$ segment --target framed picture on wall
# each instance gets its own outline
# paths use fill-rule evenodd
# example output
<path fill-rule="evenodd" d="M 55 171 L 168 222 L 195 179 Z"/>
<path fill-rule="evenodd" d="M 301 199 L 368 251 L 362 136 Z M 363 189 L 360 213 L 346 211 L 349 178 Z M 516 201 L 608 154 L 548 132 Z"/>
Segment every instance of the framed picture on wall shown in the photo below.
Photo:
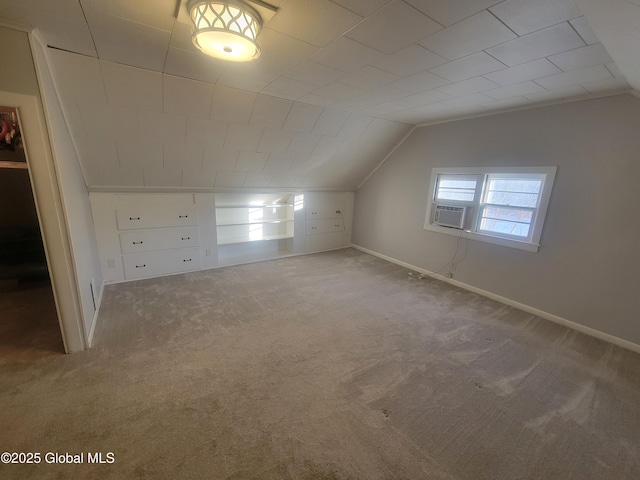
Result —
<path fill-rule="evenodd" d="M 27 168 L 26 158 L 18 116 L 17 108 L 12 107 L 0 106 L 0 167 L 11 168 Z"/>

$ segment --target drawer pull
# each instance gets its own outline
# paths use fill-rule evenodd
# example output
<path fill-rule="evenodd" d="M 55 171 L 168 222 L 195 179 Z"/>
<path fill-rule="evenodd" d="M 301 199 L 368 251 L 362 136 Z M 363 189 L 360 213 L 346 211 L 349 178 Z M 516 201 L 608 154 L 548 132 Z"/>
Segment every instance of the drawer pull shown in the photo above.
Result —
<path fill-rule="evenodd" d="M 132 244 L 134 245 L 143 244 L 143 241 L 138 241 L 140 242 L 133 241 Z"/>
<path fill-rule="evenodd" d="M 339 224 L 335 224 L 335 225 L 333 226 L 337 228 L 341 226 Z"/>
<path fill-rule="evenodd" d="M 136 265 L 135 268 L 145 268 L 146 266 L 146 264 L 142 264 L 144 265 Z"/>
<path fill-rule="evenodd" d="M 140 217 L 129 217 L 129 220 L 133 221 L 134 220 L 140 220 Z"/>
<path fill-rule="evenodd" d="M 190 258 L 188 259 L 183 259 L 183 262 L 190 262 L 193 260 Z"/>
<path fill-rule="evenodd" d="M 179 218 L 188 218 L 188 215 L 179 215 Z"/>
<path fill-rule="evenodd" d="M 181 237 L 181 240 L 190 240 L 190 237 Z"/>

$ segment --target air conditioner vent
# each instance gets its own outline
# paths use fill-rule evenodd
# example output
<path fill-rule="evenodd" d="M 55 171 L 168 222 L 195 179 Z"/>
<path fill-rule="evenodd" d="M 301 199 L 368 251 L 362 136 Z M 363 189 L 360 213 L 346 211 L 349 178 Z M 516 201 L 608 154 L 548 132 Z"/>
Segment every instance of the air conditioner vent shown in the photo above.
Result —
<path fill-rule="evenodd" d="M 462 229 L 464 228 L 464 224 L 467 207 L 455 206 L 451 205 L 435 204 L 432 224 L 442 226 L 453 228 Z"/>

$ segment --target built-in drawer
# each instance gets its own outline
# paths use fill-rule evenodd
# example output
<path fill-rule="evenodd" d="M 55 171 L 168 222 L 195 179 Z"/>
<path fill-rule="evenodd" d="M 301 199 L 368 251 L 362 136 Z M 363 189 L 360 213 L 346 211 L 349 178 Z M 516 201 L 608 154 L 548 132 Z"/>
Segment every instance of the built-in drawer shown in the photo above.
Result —
<path fill-rule="evenodd" d="M 308 220 L 306 223 L 306 235 L 311 235 L 328 233 L 335 232 L 344 232 L 344 224 L 342 218 L 336 218 L 334 219 L 326 219 Z"/>
<path fill-rule="evenodd" d="M 305 241 L 305 252 L 314 252 L 335 249 L 340 248 L 344 246 L 344 234 L 341 232 L 335 232 L 333 233 L 328 233 L 306 236 Z"/>
<path fill-rule="evenodd" d="M 178 249 L 149 252 L 127 254 L 122 257 L 126 279 L 135 279 L 201 269 L 201 263 L 199 248 L 185 248 L 183 249 Z"/>
<path fill-rule="evenodd" d="M 121 209 L 116 211 L 118 230 L 124 230 L 163 227 L 180 226 L 197 225 L 197 218 L 195 206 L 191 205 L 190 206 L 178 207 L 159 208 L 146 207 Z"/>
<path fill-rule="evenodd" d="M 318 205 L 315 206 L 311 205 L 305 207 L 307 220 L 317 219 L 324 218 L 342 218 L 344 209 L 343 203 L 328 203 L 330 204 Z"/>
<path fill-rule="evenodd" d="M 126 232 L 119 235 L 122 254 L 151 251 L 168 249 L 192 247 L 199 245 L 199 232 L 197 226 L 187 226 L 185 227 L 170 227 Z"/>

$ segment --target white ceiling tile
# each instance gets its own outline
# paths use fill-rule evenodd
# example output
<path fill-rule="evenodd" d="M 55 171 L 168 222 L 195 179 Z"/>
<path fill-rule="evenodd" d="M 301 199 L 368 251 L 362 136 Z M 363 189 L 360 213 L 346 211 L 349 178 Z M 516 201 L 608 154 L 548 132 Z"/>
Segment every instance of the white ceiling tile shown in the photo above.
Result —
<path fill-rule="evenodd" d="M 287 149 L 294 134 L 292 131 L 286 131 L 278 129 L 265 128 L 257 147 L 257 152 L 263 152 L 277 154 L 283 154 Z"/>
<path fill-rule="evenodd" d="M 605 64 L 613 61 L 601 43 L 598 43 L 582 47 L 548 57 L 549 60 L 561 69 L 565 71 L 588 67 L 600 64 Z"/>
<path fill-rule="evenodd" d="M 447 62 L 446 59 L 417 44 L 413 44 L 390 55 L 381 55 L 370 60 L 371 65 L 375 66 L 381 69 L 399 76 L 409 76 L 429 69 Z"/>
<path fill-rule="evenodd" d="M 454 98 L 440 102 L 444 105 L 448 107 L 465 107 L 472 106 L 480 104 L 490 103 L 494 101 L 494 99 L 480 93 L 476 93 L 467 95 Z"/>
<path fill-rule="evenodd" d="M 333 82 L 317 89 L 313 94 L 333 99 L 338 102 L 344 101 L 356 96 L 362 92 L 362 90 L 358 88 L 340 83 L 341 82 Z"/>
<path fill-rule="evenodd" d="M 598 43 L 600 41 L 591 28 L 584 16 L 571 20 L 570 23 L 573 27 L 578 33 L 581 37 L 585 43 L 590 44 Z"/>
<path fill-rule="evenodd" d="M 186 117 L 179 115 L 172 115 L 142 110 L 138 110 L 138 115 L 140 127 L 140 135 L 142 139 L 162 143 L 168 143 L 170 142 L 184 145 L 186 140 Z"/>
<path fill-rule="evenodd" d="M 297 180 L 298 175 L 294 173 L 275 173 L 272 178 L 269 185 L 271 187 L 292 187 L 298 185 Z"/>
<path fill-rule="evenodd" d="M 218 85 L 215 85 L 214 89 L 211 113 L 211 119 L 239 124 L 248 124 L 257 95 L 254 93 Z"/>
<path fill-rule="evenodd" d="M 292 155 L 284 154 L 271 154 L 264 168 L 265 173 L 266 172 L 281 173 L 289 171 L 289 169 L 294 159 Z"/>
<path fill-rule="evenodd" d="M 227 172 L 221 171 L 217 173 L 214 186 L 219 187 L 239 187 L 243 186 L 246 175 L 246 172 Z"/>
<path fill-rule="evenodd" d="M 442 77 L 429 72 L 421 72 L 407 77 L 392 83 L 390 86 L 409 93 L 415 93 L 439 87 L 451 83 L 450 81 Z"/>
<path fill-rule="evenodd" d="M 96 38 L 95 43 L 97 49 L 98 55 L 101 59 L 123 64 L 160 72 L 163 70 L 164 61 L 166 56 L 166 49 L 156 48 L 149 50 L 132 46 L 128 46 L 118 42 L 112 42 Z"/>
<path fill-rule="evenodd" d="M 83 123 L 84 130 L 89 137 L 95 137 L 124 138 L 128 139 L 138 136 L 140 130 L 136 110 L 118 106 L 105 104 L 99 104 L 84 102 L 79 102 L 78 106 Z"/>
<path fill-rule="evenodd" d="M 88 15 L 99 16 L 109 15 L 124 18 L 143 25 L 152 26 L 159 29 L 171 30 L 175 19 L 175 4 L 171 2 L 161 2 L 145 0 L 141 0 L 134 2 L 127 0 L 82 0 L 82 5 Z"/>
<path fill-rule="evenodd" d="M 156 167 L 160 168 L 163 167 L 163 148 L 162 144 L 149 141 L 127 141 L 117 140 L 116 144 L 120 166 Z"/>
<path fill-rule="evenodd" d="M 344 35 L 350 38 L 386 54 L 392 54 L 442 29 L 440 25 L 414 8 L 400 0 L 394 0 L 367 18 Z"/>
<path fill-rule="evenodd" d="M 492 89 L 499 86 L 495 83 L 482 77 L 474 77 L 472 78 L 438 88 L 438 90 L 451 96 L 460 96 L 480 92 L 484 90 Z"/>
<path fill-rule="evenodd" d="M 120 187 L 133 186 L 138 186 L 143 185 L 143 171 L 141 167 L 136 167 L 122 166 L 110 164 L 102 164 L 95 167 L 93 165 L 88 173 L 88 186 L 116 186 Z"/>
<path fill-rule="evenodd" d="M 392 82 L 392 81 L 400 79 L 398 76 L 369 65 L 365 65 L 353 71 L 341 78 L 339 82 L 356 87 L 364 89 L 373 89 Z"/>
<path fill-rule="evenodd" d="M 182 170 L 177 168 L 167 168 L 143 167 L 144 186 L 153 187 L 179 187 L 182 182 Z"/>
<path fill-rule="evenodd" d="M 526 98 L 535 103 L 539 103 L 564 100 L 588 94 L 588 93 L 585 89 L 578 85 L 572 85 L 572 86 L 550 90 L 535 94 L 526 95 Z"/>
<path fill-rule="evenodd" d="M 52 61 L 57 85 L 60 91 L 60 95 L 64 98 L 80 100 L 96 103 L 106 103 L 107 100 L 100 65 L 97 59 L 85 56 L 57 50 L 49 49 L 48 52 Z"/>
<path fill-rule="evenodd" d="M 598 66 L 587 67 L 587 68 L 575 70 L 537 79 L 536 82 L 547 89 L 557 89 L 579 84 L 607 80 L 613 78 L 613 75 L 602 65 L 596 65 Z"/>
<path fill-rule="evenodd" d="M 364 17 L 370 15 L 391 1 L 392 0 L 332 0 L 336 3 Z"/>
<path fill-rule="evenodd" d="M 483 10 L 502 1 L 503 0 L 404 0 L 442 25 L 446 26 L 450 26 Z"/>
<path fill-rule="evenodd" d="M 243 186 L 248 188 L 249 187 L 269 187 L 270 183 L 274 173 L 266 173 L 248 172 L 245 178 Z"/>
<path fill-rule="evenodd" d="M 487 49 L 487 53 L 509 66 L 513 66 L 565 51 L 580 47 L 585 45 L 581 38 L 569 24 L 565 22 L 510 41 L 500 45 Z"/>
<path fill-rule="evenodd" d="M 617 78 L 620 77 L 624 77 L 624 75 L 616 63 L 612 62 L 606 64 L 607 69 L 611 72 L 613 76 Z"/>
<path fill-rule="evenodd" d="M 351 114 L 347 119 L 337 135 L 339 138 L 354 139 L 359 138 L 366 129 L 369 126 L 373 119 L 369 117 L 365 117 L 355 114 Z"/>
<path fill-rule="evenodd" d="M 344 139 L 339 139 L 341 138 L 323 136 L 317 144 L 312 152 L 311 156 L 320 160 L 327 159 L 333 156 L 340 148 L 344 143 Z"/>
<path fill-rule="evenodd" d="M 165 73 L 207 82 L 215 83 L 223 72 L 223 65 L 212 58 L 207 57 L 200 52 L 188 51 L 173 47 L 170 47 L 166 55 L 166 59 L 163 72 Z"/>
<path fill-rule="evenodd" d="M 263 126 L 229 124 L 226 137 L 225 138 L 224 148 L 228 150 L 247 151 L 256 151 L 259 142 L 263 132 L 264 128 Z"/>
<path fill-rule="evenodd" d="M 169 75 L 163 75 L 164 109 L 165 113 L 175 114 L 208 119 L 210 115 L 213 91 L 213 84 Z"/>
<path fill-rule="evenodd" d="M 505 86 L 551 75 L 562 72 L 562 71 L 546 59 L 542 58 L 516 66 L 484 75 L 484 77 L 500 85 Z"/>
<path fill-rule="evenodd" d="M 324 108 L 324 109 L 313 129 L 311 133 L 317 135 L 336 136 L 346 121 L 349 116 L 349 113 L 344 111 L 328 108 Z"/>
<path fill-rule="evenodd" d="M 292 139 L 286 153 L 294 157 L 306 157 L 310 155 L 319 141 L 321 136 L 303 132 L 297 132 Z"/>
<path fill-rule="evenodd" d="M 338 5 L 327 0 L 306 0 L 302 2 L 287 1 L 283 3 L 276 14 L 269 22 L 268 27 L 281 33 L 317 46 L 323 47 L 335 38 L 343 34 L 361 21 L 362 17 Z"/>
<path fill-rule="evenodd" d="M 262 89 L 260 93 L 275 96 L 292 100 L 295 100 L 315 90 L 318 86 L 309 84 L 285 77 L 279 77 L 278 79 L 272 82 L 263 89 Z"/>
<path fill-rule="evenodd" d="M 186 134 L 186 141 L 185 145 L 188 147 L 196 147 L 220 149 L 223 148 L 225 138 L 228 124 L 225 122 L 213 120 L 209 120 L 196 117 L 187 117 Z"/>
<path fill-rule="evenodd" d="M 166 168 L 195 169 L 202 169 L 204 153 L 204 147 L 200 146 L 183 146 L 170 143 L 164 145 L 163 154 L 163 166 Z"/>
<path fill-rule="evenodd" d="M 483 52 L 479 52 L 434 68 L 430 70 L 432 72 L 451 81 L 455 82 L 476 76 L 481 75 L 506 68 L 504 64 Z"/>
<path fill-rule="evenodd" d="M 58 0 L 54 2 L 39 0 L 5 0 L 7 10 L 10 8 L 20 7 L 23 9 L 28 9 L 41 12 L 42 13 L 63 17 L 73 21 L 80 22 L 84 21 L 84 16 L 81 5 L 75 0 Z"/>
<path fill-rule="evenodd" d="M 278 75 L 273 75 L 268 79 L 260 79 L 247 74 L 227 69 L 222 72 L 216 83 L 219 85 L 235 88 L 251 92 L 258 92 L 264 89 L 270 83 L 276 79 Z"/>
<path fill-rule="evenodd" d="M 170 46 L 180 49 L 193 52 L 199 52 L 199 51 L 192 41 L 191 30 L 192 30 L 191 23 L 192 22 L 186 23 L 175 22 L 175 25 L 171 31 Z"/>
<path fill-rule="evenodd" d="M 282 128 L 285 130 L 295 132 L 311 132 L 323 110 L 323 107 L 295 102 L 289 111 L 287 118 Z"/>
<path fill-rule="evenodd" d="M 206 148 L 203 159 L 203 168 L 207 169 L 225 171 L 234 171 L 239 152 L 237 150 L 228 150 L 216 148 Z"/>
<path fill-rule="evenodd" d="M 116 143 L 112 138 L 98 137 L 81 137 L 74 139 L 78 152 L 79 157 L 82 163 L 85 167 L 90 166 L 98 166 L 107 165 L 118 166 L 120 163 Z"/>
<path fill-rule="evenodd" d="M 628 82 L 623 78 L 613 78 L 594 82 L 583 83 L 582 87 L 591 93 L 595 93 L 611 91 L 624 90 L 628 90 L 631 88 Z"/>
<path fill-rule="evenodd" d="M 367 64 L 373 64 L 384 54 L 369 47 L 343 36 L 336 39 L 313 55 L 308 59 L 314 62 L 347 72 L 352 71 Z"/>
<path fill-rule="evenodd" d="M 486 105 L 488 107 L 492 110 L 498 110 L 511 109 L 531 104 L 532 102 L 526 98 L 520 96 L 516 96 L 501 100 L 496 101 Z"/>
<path fill-rule="evenodd" d="M 217 171 L 210 169 L 195 169 L 191 170 L 183 170 L 181 186 L 187 188 L 210 188 L 214 186 Z"/>
<path fill-rule="evenodd" d="M 488 96 L 497 100 L 501 100 L 513 97 L 522 96 L 535 93 L 543 92 L 546 90 L 539 85 L 531 81 L 527 81 L 520 83 L 506 86 L 491 90 L 484 91 L 483 93 Z"/>
<path fill-rule="evenodd" d="M 240 151 L 238 157 L 235 169 L 237 171 L 247 171 L 260 172 L 263 170 L 269 155 L 268 153 L 260 152 L 248 152 Z"/>
<path fill-rule="evenodd" d="M 403 102 L 410 108 L 415 108 L 420 106 L 424 106 L 439 102 L 450 99 L 451 97 L 443 92 L 436 90 L 431 90 L 429 91 L 417 93 L 399 100 L 399 101 Z"/>
<path fill-rule="evenodd" d="M 507 0 L 489 9 L 503 22 L 520 36 L 578 17 L 582 15 L 576 6 L 573 0 Z"/>
<path fill-rule="evenodd" d="M 517 37 L 514 33 L 487 11 L 483 11 L 475 15 L 441 31 L 421 41 L 421 45 L 442 56 L 451 59 L 457 59 L 499 44 Z"/>
<path fill-rule="evenodd" d="M 345 75 L 345 72 L 325 65 L 308 61 L 303 61 L 285 74 L 285 77 L 308 84 L 316 86 L 316 87 L 325 85 L 340 78 Z"/>
<path fill-rule="evenodd" d="M 162 77 L 161 73 L 101 60 L 101 68 L 108 100 L 110 104 L 125 106 L 160 112 L 162 108 Z"/>
<path fill-rule="evenodd" d="M 294 102 L 288 100 L 260 94 L 256 98 L 250 120 L 250 125 L 254 125 L 273 128 L 281 128 Z"/>
<path fill-rule="evenodd" d="M 265 28 L 260 32 L 259 39 L 259 43 L 261 47 L 261 54 L 259 58 L 243 65 L 256 66 L 266 72 L 274 72 L 280 75 L 310 56 L 319 50 L 318 47 L 279 32 L 269 28 Z M 236 66 L 242 66 L 242 63 L 237 63 Z"/>

